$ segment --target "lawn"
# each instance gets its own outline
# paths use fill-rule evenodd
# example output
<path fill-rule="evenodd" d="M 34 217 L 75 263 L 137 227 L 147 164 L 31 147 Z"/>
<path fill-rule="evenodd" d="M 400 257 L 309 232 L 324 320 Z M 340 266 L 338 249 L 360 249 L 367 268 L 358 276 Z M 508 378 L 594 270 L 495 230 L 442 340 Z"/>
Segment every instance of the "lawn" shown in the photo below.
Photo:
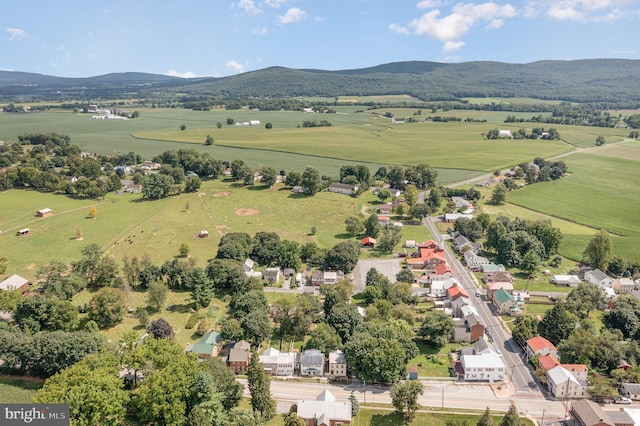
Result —
<path fill-rule="evenodd" d="M 41 388 L 43 384 L 38 381 L 25 380 L 18 378 L 0 377 L 0 403 L 7 404 L 18 404 L 31 403 L 37 390 Z"/>
<path fill-rule="evenodd" d="M 416 413 L 415 420 L 411 423 L 407 423 L 404 417 L 392 411 L 387 411 L 371 408 L 361 408 L 360 412 L 352 421 L 352 425 L 357 426 L 397 426 L 401 425 L 424 426 L 433 426 L 446 425 L 448 420 L 460 422 L 468 422 L 468 424 L 476 424 L 482 413 L 476 415 L 472 414 L 456 414 L 420 412 Z M 502 420 L 502 416 L 494 416 L 495 423 L 498 424 Z M 533 425 L 529 419 L 523 419 L 523 425 Z"/>
<path fill-rule="evenodd" d="M 456 351 L 465 346 L 460 344 L 449 344 L 439 349 L 435 349 L 426 345 L 422 342 L 418 341 L 416 343 L 420 351 L 419 355 L 409 361 L 407 366 L 417 366 L 419 377 L 433 377 L 446 378 L 450 377 L 449 367 L 451 367 L 451 363 L 449 359 L 449 354 L 452 351 Z M 417 365 L 422 363 L 422 366 Z"/>
<path fill-rule="evenodd" d="M 200 336 L 195 333 L 196 327 L 192 329 L 185 329 L 185 325 L 190 314 L 190 310 L 194 307 L 189 291 L 169 291 L 164 305 L 158 312 L 150 312 L 150 321 L 160 318 L 165 319 L 172 327 L 175 333 L 175 340 L 184 346 L 199 340 Z M 108 340 L 117 341 L 128 331 L 133 330 L 138 332 L 138 338 L 145 333 L 144 327 L 140 326 L 138 319 L 132 314 L 127 314 L 122 322 L 113 327 L 100 331 Z M 218 299 L 214 299 L 208 308 L 199 310 L 199 315 L 206 319 L 214 326 L 226 315 L 226 304 Z M 146 307 L 146 291 L 136 289 L 126 294 L 127 306 L 133 309 Z M 81 306 L 88 303 L 96 292 L 89 290 L 84 290 L 73 297 L 73 304 Z M 81 315 L 82 320 L 87 315 Z M 172 306 L 171 310 L 167 309 Z"/>

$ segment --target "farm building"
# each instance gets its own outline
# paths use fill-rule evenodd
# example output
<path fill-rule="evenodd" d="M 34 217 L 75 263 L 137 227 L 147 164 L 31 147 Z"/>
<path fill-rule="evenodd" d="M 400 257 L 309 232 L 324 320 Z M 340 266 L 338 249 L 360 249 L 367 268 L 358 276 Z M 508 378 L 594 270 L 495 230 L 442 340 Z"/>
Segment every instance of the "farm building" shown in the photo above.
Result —
<path fill-rule="evenodd" d="M 41 209 L 36 212 L 36 216 L 39 217 L 45 218 L 53 215 L 53 213 L 51 209 L 49 208 L 43 208 L 45 209 Z"/>
<path fill-rule="evenodd" d="M 206 230 L 201 230 L 199 234 L 199 238 L 205 238 L 209 237 L 209 232 Z"/>
<path fill-rule="evenodd" d="M 15 290 L 19 291 L 23 296 L 29 289 L 29 282 L 27 279 L 20 276 L 16 274 L 14 274 L 0 283 L 0 291 L 10 291 Z"/>
<path fill-rule="evenodd" d="M 375 248 L 377 244 L 376 240 L 374 238 L 368 237 L 366 237 L 360 241 L 363 247 Z"/>
<path fill-rule="evenodd" d="M 345 184 L 336 182 L 329 184 L 328 190 L 329 192 L 340 193 L 348 195 L 352 195 L 354 193 L 358 190 L 358 187 L 353 185 Z"/>
<path fill-rule="evenodd" d="M 25 236 L 30 234 L 30 229 L 28 228 L 23 228 L 25 229 L 18 230 L 16 233 L 17 236 Z"/>

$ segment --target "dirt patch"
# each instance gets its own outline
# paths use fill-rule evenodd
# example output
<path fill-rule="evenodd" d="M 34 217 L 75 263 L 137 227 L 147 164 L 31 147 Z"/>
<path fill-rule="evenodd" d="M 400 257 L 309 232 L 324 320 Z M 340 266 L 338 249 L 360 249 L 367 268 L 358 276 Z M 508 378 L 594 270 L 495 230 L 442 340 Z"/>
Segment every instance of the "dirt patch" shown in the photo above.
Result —
<path fill-rule="evenodd" d="M 260 213 L 260 211 L 256 209 L 240 208 L 239 208 L 235 210 L 235 214 L 239 216 L 250 216 L 255 215 Z"/>
<path fill-rule="evenodd" d="M 229 198 L 231 194 L 231 192 L 227 191 L 223 191 L 221 192 L 217 192 L 212 194 L 211 196 L 214 197 L 220 197 Z"/>
<path fill-rule="evenodd" d="M 33 270 L 36 266 L 36 264 L 35 263 L 31 263 L 26 266 L 27 271 L 28 270 Z"/>

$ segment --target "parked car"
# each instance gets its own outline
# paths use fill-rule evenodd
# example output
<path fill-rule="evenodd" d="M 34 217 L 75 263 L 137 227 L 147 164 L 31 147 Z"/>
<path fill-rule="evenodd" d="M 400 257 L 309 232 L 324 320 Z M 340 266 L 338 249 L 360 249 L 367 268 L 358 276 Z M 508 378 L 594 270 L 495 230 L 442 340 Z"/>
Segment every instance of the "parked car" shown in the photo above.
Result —
<path fill-rule="evenodd" d="M 619 404 L 631 404 L 632 402 L 632 400 L 626 397 L 615 397 L 614 399 L 614 403 Z"/>

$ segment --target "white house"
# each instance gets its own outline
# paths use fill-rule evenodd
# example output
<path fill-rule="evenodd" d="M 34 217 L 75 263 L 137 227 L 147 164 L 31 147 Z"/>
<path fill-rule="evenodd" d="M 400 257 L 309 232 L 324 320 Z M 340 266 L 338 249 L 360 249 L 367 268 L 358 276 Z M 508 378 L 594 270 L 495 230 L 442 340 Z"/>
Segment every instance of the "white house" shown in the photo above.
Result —
<path fill-rule="evenodd" d="M 550 392 L 557 398 L 588 398 L 589 396 L 586 387 L 577 380 L 568 370 L 561 366 L 557 366 L 547 371 L 547 384 Z"/>
<path fill-rule="evenodd" d="M 315 400 L 297 400 L 297 415 L 303 419 L 306 425 L 331 426 L 346 425 L 351 424 L 352 414 L 351 402 L 348 400 L 344 402 L 338 402 L 333 394 L 326 389 L 317 396 Z"/>
<path fill-rule="evenodd" d="M 329 371 L 328 369 L 329 376 L 336 378 L 347 378 L 347 363 L 345 354 L 339 350 L 335 350 L 329 354 Z"/>
<path fill-rule="evenodd" d="M 461 355 L 461 362 L 464 372 L 464 381 L 487 381 L 492 382 L 504 380 L 506 369 L 505 365 L 500 356 L 496 353 L 492 351 L 487 351 L 489 352 L 469 355 Z"/>
<path fill-rule="evenodd" d="M 614 280 L 599 269 L 595 269 L 589 271 L 584 274 L 584 279 L 588 282 L 592 283 L 600 287 L 612 287 Z"/>
<path fill-rule="evenodd" d="M 358 187 L 353 185 L 336 182 L 329 184 L 328 190 L 329 192 L 340 193 L 348 195 L 352 195 L 353 193 L 357 192 L 358 188 Z"/>
<path fill-rule="evenodd" d="M 562 285 L 570 287 L 577 287 L 581 282 L 580 278 L 576 275 L 553 275 L 550 281 L 553 284 L 558 285 Z"/>
<path fill-rule="evenodd" d="M 305 351 L 300 360 L 300 376 L 323 376 L 324 372 L 324 354 L 319 350 L 314 349 L 310 349 Z"/>
<path fill-rule="evenodd" d="M 294 374 L 296 363 L 296 354 L 291 352 L 280 352 L 273 348 L 268 348 L 263 354 L 259 356 L 259 359 L 262 364 L 265 371 L 268 375 L 283 376 L 291 376 Z"/>
<path fill-rule="evenodd" d="M 463 254 L 467 267 L 471 269 L 478 269 L 482 267 L 482 265 L 487 265 L 491 263 L 487 258 L 478 255 L 471 250 L 466 250 Z"/>
<path fill-rule="evenodd" d="M 446 213 L 444 216 L 444 221 L 450 223 L 454 222 L 458 219 L 463 218 L 469 219 L 473 219 L 473 215 L 472 214 L 454 213 Z"/>

